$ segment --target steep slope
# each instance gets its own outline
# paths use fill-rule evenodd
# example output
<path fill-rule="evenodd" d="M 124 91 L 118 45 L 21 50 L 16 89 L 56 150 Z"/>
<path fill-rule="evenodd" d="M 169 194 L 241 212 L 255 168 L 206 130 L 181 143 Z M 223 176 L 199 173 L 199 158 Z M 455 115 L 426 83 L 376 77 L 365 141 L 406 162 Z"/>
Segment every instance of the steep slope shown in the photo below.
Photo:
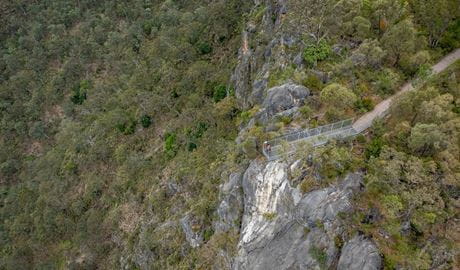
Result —
<path fill-rule="evenodd" d="M 314 151 L 307 144 L 294 156 L 274 162 L 265 162 L 260 152 L 263 142 L 280 134 L 364 114 L 399 88 L 404 81 L 427 74 L 427 68 L 441 56 L 459 47 L 459 7 L 456 0 L 424 1 L 244 0 L 223 0 L 35 1 L 20 0 L 0 2 L 0 213 L 0 269 L 380 269 L 457 269 L 458 169 L 459 106 L 458 65 L 420 91 L 401 96 L 385 126 L 378 123 L 367 134 L 352 141 L 332 143 Z"/>
<path fill-rule="evenodd" d="M 193 267 L 204 262 L 206 256 L 189 246 L 181 225 L 188 224 L 208 241 L 212 234 L 212 215 L 217 199 L 218 184 L 223 173 L 233 166 L 232 156 L 237 129 L 234 123 L 238 112 L 228 84 L 240 39 L 239 25 L 250 4 L 246 1 L 48 1 L 2 1 L 0 8 L 1 18 L 0 39 L 0 269 L 74 268 L 85 269 L 179 268 L 185 265 Z"/>
<path fill-rule="evenodd" d="M 238 255 L 225 266 L 235 269 L 377 269 L 401 266 L 411 269 L 439 265 L 438 260 L 444 260 L 444 265 L 450 265 L 452 257 L 440 259 L 431 251 L 432 260 L 425 258 L 406 262 L 403 257 L 395 257 L 374 233 L 365 233 L 369 219 L 378 219 L 380 214 L 372 207 L 362 205 L 363 198 L 367 198 L 371 174 L 366 173 L 375 142 L 362 137 L 350 144 L 333 146 L 314 152 L 307 147 L 290 159 L 266 163 L 255 156 L 254 151 L 260 151 L 261 143 L 271 136 L 299 128 L 359 114 L 372 109 L 373 103 L 389 96 L 405 78 L 409 79 L 413 76 L 425 76 L 430 59 L 422 41 L 400 37 L 408 44 L 403 44 L 400 39 L 390 39 L 397 36 L 398 27 L 409 27 L 409 31 L 417 32 L 407 17 L 413 11 L 417 18 L 416 3 L 409 7 L 389 1 L 375 6 L 356 2 L 356 7 L 324 1 L 259 1 L 253 10 L 243 33 L 238 64 L 232 77 L 236 96 L 251 118 L 243 125 L 237 140 L 248 157 L 255 158 L 244 172 L 235 173 L 228 184 L 235 187 L 222 193 L 223 200 L 217 212 L 219 228 L 225 231 L 239 231 Z M 333 81 L 352 87 L 352 94 L 348 94 L 323 96 L 324 84 Z M 323 60 L 317 54 L 319 49 L 310 50 L 325 40 L 330 44 Z M 305 87 L 306 95 L 290 100 L 290 89 Z M 401 43 L 401 55 L 389 49 L 397 43 Z M 418 249 L 418 240 L 411 239 L 415 247 L 407 250 L 407 255 Z M 321 23 L 324 29 L 314 29 L 312 22 Z M 383 11 L 387 16 L 376 21 L 376 15 Z M 353 106 L 345 105 L 351 95 Z M 374 229 L 382 231 L 387 229 L 373 225 Z M 310 57 L 317 57 L 313 63 L 309 62 Z M 245 204 L 237 203 L 243 196 Z M 311 18 L 299 17 L 308 13 Z M 234 224 L 241 220 L 240 228 Z M 272 99 L 277 94 L 283 98 Z M 385 13 L 391 9 L 394 14 Z M 358 198 L 360 204 L 353 203 Z M 320 7 L 316 11 L 311 7 Z M 367 214 L 361 213 L 366 208 Z"/>

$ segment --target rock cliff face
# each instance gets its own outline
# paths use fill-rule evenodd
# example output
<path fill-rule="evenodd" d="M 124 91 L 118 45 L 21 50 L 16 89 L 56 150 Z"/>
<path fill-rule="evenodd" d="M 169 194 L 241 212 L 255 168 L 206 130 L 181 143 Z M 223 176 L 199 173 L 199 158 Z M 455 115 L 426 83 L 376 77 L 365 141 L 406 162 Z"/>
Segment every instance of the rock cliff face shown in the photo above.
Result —
<path fill-rule="evenodd" d="M 235 269 L 318 269 L 337 266 L 337 269 L 380 269 L 381 260 L 376 248 L 371 241 L 361 236 L 356 236 L 346 242 L 343 248 L 337 245 L 337 239 L 345 238 L 343 225 L 338 215 L 352 211 L 350 200 L 354 193 L 358 192 L 361 186 L 362 175 L 357 173 L 347 175 L 339 184 L 302 195 L 298 188 L 292 187 L 289 177 L 287 164 L 283 162 L 267 162 L 253 160 L 243 175 L 237 174 L 231 176 L 227 184 L 222 187 L 223 193 L 228 192 L 230 185 L 235 193 L 223 200 L 218 211 L 220 219 L 218 229 L 225 230 L 235 227 L 237 208 L 241 207 L 243 211 L 238 248 L 238 255 L 231 267 Z M 223 205 L 229 204 L 229 198 L 236 198 L 241 196 L 244 198 L 244 205 L 238 204 L 230 199 L 230 203 L 237 207 L 232 209 Z M 242 190 L 234 189 L 241 180 Z"/>
<path fill-rule="evenodd" d="M 350 198 L 362 188 L 362 174 L 352 173 L 339 180 L 338 184 L 304 194 L 291 182 L 289 170 L 292 165 L 279 161 L 268 162 L 256 159 L 251 161 L 247 168 L 231 175 L 226 183 L 221 186 L 220 203 L 217 210 L 218 219 L 214 224 L 214 230 L 218 233 L 236 229 L 240 234 L 237 256 L 228 262 L 227 268 L 235 269 L 381 269 L 381 259 L 376 247 L 371 240 L 359 235 L 349 237 L 345 232 L 345 225 L 339 217 L 341 213 L 348 213 L 353 211 Z M 287 1 L 264 0 L 255 2 L 255 9 L 263 10 L 262 19 L 258 22 L 249 21 L 243 35 L 243 44 L 239 52 L 239 61 L 232 78 L 237 99 L 246 109 L 256 104 L 261 105 L 261 109 L 241 132 L 237 142 L 241 142 L 241 134 L 256 122 L 266 125 L 276 115 L 294 114 L 311 92 L 303 86 L 288 82 L 268 88 L 270 73 L 277 69 L 283 69 L 293 64 L 299 66 L 303 65 L 300 50 L 299 33 L 284 31 L 280 23 L 287 8 Z M 271 37 L 264 42 L 254 45 L 253 40 L 255 36 Z"/>
<path fill-rule="evenodd" d="M 268 87 L 269 77 L 271 72 L 276 69 L 286 68 L 290 63 L 297 63 L 297 65 L 302 65 L 302 60 L 301 56 L 297 51 L 293 53 L 287 50 L 300 45 L 300 33 L 294 33 L 289 31 L 283 31 L 281 22 L 287 10 L 287 0 L 256 0 L 253 14 L 260 14 L 248 22 L 242 34 L 242 45 L 239 51 L 238 62 L 231 80 L 235 88 L 235 93 L 240 103 L 247 108 L 255 104 L 261 104 L 266 94 L 265 91 Z"/>
<path fill-rule="evenodd" d="M 221 193 L 220 191 L 221 200 L 219 205 L 217 209 L 217 213 L 219 218 L 213 225 L 215 233 L 225 232 L 231 229 L 239 230 L 239 225 L 243 208 L 242 180 L 242 172 L 238 172 L 230 175 L 228 182 L 221 186 Z"/>

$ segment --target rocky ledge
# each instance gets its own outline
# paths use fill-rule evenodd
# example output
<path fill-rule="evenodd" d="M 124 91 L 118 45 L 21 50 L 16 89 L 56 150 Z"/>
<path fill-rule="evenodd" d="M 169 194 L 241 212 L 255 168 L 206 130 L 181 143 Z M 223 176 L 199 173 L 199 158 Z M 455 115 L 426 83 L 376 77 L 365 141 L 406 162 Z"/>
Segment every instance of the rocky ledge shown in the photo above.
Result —
<path fill-rule="evenodd" d="M 258 160 L 254 160 L 243 174 L 234 174 L 223 187 L 223 200 L 218 210 L 219 220 L 217 224 L 220 231 L 235 227 L 236 216 L 242 211 L 242 220 L 240 230 L 240 240 L 238 246 L 238 255 L 234 260 L 230 268 L 237 269 L 323 269 L 327 268 L 348 269 L 381 269 L 381 258 L 373 242 L 363 236 L 356 236 L 347 241 L 342 222 L 338 214 L 353 211 L 350 201 L 354 193 L 359 192 L 362 185 L 362 175 L 358 173 L 351 173 L 344 177 L 337 185 L 313 191 L 302 195 L 299 189 L 291 186 L 288 171 L 289 166 L 285 163 L 277 161 L 268 163 Z M 245 205 L 240 205 L 235 200 L 242 197 Z M 337 239 L 345 240 L 343 247 L 337 243 Z M 226 221 L 232 224 L 225 225 Z M 233 208 L 226 205 L 233 205 Z"/>

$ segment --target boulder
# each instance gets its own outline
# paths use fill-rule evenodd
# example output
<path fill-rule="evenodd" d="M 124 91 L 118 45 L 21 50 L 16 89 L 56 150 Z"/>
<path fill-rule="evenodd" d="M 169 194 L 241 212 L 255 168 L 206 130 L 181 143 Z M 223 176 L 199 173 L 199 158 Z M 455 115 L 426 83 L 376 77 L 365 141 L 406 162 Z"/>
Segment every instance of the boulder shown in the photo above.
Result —
<path fill-rule="evenodd" d="M 362 235 L 357 235 L 345 243 L 338 263 L 337 270 L 377 270 L 381 269 L 382 265 L 382 259 L 379 253 L 377 248 L 373 242 Z"/>
<path fill-rule="evenodd" d="M 274 87 L 269 89 L 263 103 L 266 113 L 270 116 L 274 115 L 282 111 L 288 110 L 294 107 L 298 107 L 302 105 L 305 98 L 309 97 L 310 91 L 306 87 L 299 85 L 291 83 L 287 83 L 280 86 Z"/>

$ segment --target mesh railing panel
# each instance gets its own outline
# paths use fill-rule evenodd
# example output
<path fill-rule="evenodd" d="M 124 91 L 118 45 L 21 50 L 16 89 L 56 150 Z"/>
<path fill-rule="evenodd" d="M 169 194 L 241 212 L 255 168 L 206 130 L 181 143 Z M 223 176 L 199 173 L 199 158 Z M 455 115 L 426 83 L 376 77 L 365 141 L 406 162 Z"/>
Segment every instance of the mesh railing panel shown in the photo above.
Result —
<path fill-rule="evenodd" d="M 297 140 L 302 139 L 306 137 L 312 136 L 316 136 L 320 134 L 330 132 L 336 129 L 343 129 L 348 127 L 352 125 L 353 119 L 346 119 L 348 120 L 343 120 L 338 122 L 326 125 L 311 129 L 304 130 L 286 134 L 275 138 L 267 142 L 271 145 L 274 146 L 279 144 L 283 141 L 288 141 L 288 142 Z"/>
<path fill-rule="evenodd" d="M 296 151 L 300 143 L 308 143 L 315 147 L 323 145 L 332 139 L 342 139 L 351 136 L 356 135 L 356 131 L 352 128 L 353 119 L 345 120 L 319 127 L 300 131 L 284 135 L 267 142 L 271 145 L 271 151 L 267 153 L 264 148 L 264 155 L 270 160 L 274 160 L 279 159 L 283 155 L 290 155 Z M 283 145 L 283 141 L 287 143 Z"/>

